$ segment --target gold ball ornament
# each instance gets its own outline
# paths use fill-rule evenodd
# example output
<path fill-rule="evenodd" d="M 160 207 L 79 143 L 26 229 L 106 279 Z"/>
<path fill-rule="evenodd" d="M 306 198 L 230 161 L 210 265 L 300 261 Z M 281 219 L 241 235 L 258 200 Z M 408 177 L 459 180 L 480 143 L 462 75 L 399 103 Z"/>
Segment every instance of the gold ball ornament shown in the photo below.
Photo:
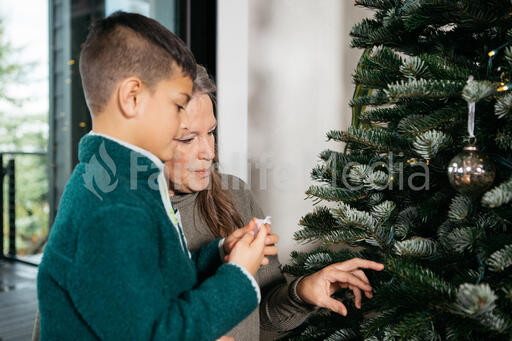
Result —
<path fill-rule="evenodd" d="M 473 145 L 469 145 L 464 148 L 462 152 L 458 154 L 450 161 L 447 172 L 450 183 L 454 189 L 463 194 L 476 195 L 480 194 L 491 187 L 495 177 L 495 167 L 492 161 L 485 155 L 479 153 L 477 147 Z"/>

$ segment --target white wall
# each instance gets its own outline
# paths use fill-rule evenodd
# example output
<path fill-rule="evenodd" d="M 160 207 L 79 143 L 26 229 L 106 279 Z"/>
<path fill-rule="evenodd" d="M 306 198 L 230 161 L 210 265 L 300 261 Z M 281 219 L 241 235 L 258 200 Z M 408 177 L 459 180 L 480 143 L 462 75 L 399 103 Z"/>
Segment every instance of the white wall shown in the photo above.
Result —
<path fill-rule="evenodd" d="M 292 239 L 300 217 L 311 211 L 313 202 L 305 200 L 305 191 L 311 183 L 309 173 L 316 164 L 318 153 L 327 148 L 342 149 L 339 145 L 326 142 L 325 133 L 330 129 L 345 129 L 351 121 L 351 112 L 348 103 L 352 96 L 353 88 L 351 76 L 362 51 L 349 49 L 349 31 L 353 24 L 361 19 L 365 13 L 354 7 L 352 1 L 334 0 L 219 0 L 218 60 L 219 112 L 219 152 L 224 170 L 235 170 L 235 174 L 249 181 L 258 201 L 266 213 L 272 216 L 274 230 L 281 236 L 279 255 L 282 263 L 287 263 L 292 250 L 302 248 Z M 243 155 L 250 161 L 246 174 L 240 165 Z M 247 47 L 248 71 L 243 68 L 244 51 Z M 248 43 L 243 42 L 246 26 L 248 31 Z M 242 93 L 247 85 L 248 97 Z M 242 102 L 248 98 L 248 104 Z"/>
<path fill-rule="evenodd" d="M 248 166 L 247 160 L 248 146 L 248 122 L 248 50 L 249 43 L 248 34 L 249 4 L 248 0 L 218 0 L 217 11 L 217 87 L 218 129 L 218 151 L 222 172 L 236 175 L 247 182 Z"/>

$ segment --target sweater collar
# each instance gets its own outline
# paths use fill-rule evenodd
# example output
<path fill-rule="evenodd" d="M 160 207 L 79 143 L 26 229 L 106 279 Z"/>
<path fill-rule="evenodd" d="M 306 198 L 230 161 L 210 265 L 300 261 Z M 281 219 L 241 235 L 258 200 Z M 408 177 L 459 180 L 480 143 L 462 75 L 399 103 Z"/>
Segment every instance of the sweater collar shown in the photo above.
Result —
<path fill-rule="evenodd" d="M 115 142 L 144 156 L 151 160 L 160 170 L 164 170 L 164 163 L 153 154 L 150 152 L 137 146 L 121 140 L 106 134 L 97 133 L 91 130 L 88 135 L 95 136 L 99 136 L 110 140 Z"/>
<path fill-rule="evenodd" d="M 191 203 L 195 202 L 196 199 L 199 193 L 200 192 L 194 192 L 192 193 L 176 193 L 171 197 L 171 201 L 174 207 L 178 209 L 182 208 L 189 205 Z"/>
<path fill-rule="evenodd" d="M 110 171 L 115 178 L 116 173 L 128 175 L 133 179 L 142 180 L 146 180 L 163 172 L 164 166 L 163 162 L 150 152 L 136 146 L 104 134 L 99 134 L 92 131 L 81 139 L 79 146 L 79 161 L 88 165 L 98 165 L 106 171 Z"/>

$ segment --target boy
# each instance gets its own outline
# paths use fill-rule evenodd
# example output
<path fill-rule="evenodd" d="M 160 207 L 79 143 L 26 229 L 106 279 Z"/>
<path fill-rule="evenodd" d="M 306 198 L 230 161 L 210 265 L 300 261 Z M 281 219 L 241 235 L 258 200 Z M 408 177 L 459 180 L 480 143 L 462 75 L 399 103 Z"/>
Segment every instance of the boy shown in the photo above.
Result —
<path fill-rule="evenodd" d="M 248 315 L 259 304 L 260 292 L 253 276 L 262 262 L 266 231 L 262 229 L 254 238 L 248 232 L 234 245 L 217 240 L 194 254 L 189 254 L 183 233 L 170 203 L 163 165 L 173 154 L 172 142 L 185 115 L 184 108 L 190 98 L 196 63 L 191 53 L 178 38 L 154 20 L 135 14 L 118 12 L 93 24 L 80 56 L 80 68 L 85 96 L 93 118 L 93 131 L 81 140 L 79 148 L 79 162 L 66 186 L 38 274 L 38 290 L 42 340 L 210 340 L 220 337 Z M 222 264 L 222 252 L 228 252 L 229 263 Z"/>

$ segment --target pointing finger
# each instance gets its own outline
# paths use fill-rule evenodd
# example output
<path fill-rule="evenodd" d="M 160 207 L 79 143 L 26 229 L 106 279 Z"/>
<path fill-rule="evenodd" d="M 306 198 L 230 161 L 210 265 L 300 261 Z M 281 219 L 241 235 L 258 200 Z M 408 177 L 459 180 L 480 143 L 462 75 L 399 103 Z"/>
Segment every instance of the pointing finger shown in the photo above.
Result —
<path fill-rule="evenodd" d="M 370 291 L 372 290 L 371 286 L 360 279 L 356 276 L 349 272 L 337 270 L 333 270 L 329 272 L 331 282 L 337 281 L 347 283 L 347 284 L 355 286 L 365 291 Z"/>
<path fill-rule="evenodd" d="M 346 271 L 352 271 L 356 270 L 360 268 L 369 269 L 377 271 L 380 271 L 384 269 L 384 265 L 383 264 L 372 261 L 359 258 L 354 258 L 352 259 L 344 262 L 333 264 L 334 267 L 339 270 Z"/>
<path fill-rule="evenodd" d="M 327 308 L 334 312 L 335 312 L 343 316 L 347 316 L 347 310 L 344 304 L 341 302 L 333 298 L 326 296 L 328 297 L 324 298 L 320 304 L 321 307 Z"/>

